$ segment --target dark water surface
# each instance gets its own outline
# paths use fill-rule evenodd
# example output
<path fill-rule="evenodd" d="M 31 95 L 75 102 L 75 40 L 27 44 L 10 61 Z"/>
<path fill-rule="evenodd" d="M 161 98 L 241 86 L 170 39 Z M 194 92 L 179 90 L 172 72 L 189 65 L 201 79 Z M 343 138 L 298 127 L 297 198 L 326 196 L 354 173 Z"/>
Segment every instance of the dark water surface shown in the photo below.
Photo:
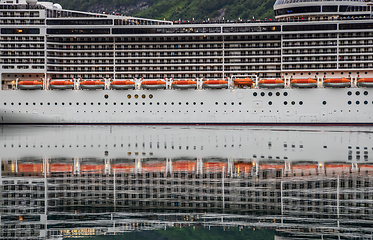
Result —
<path fill-rule="evenodd" d="M 209 126 L 1 126 L 0 131 L 0 156 L 1 162 L 0 197 L 0 239 L 58 239 L 79 237 L 97 239 L 314 239 L 372 239 L 373 225 L 373 128 L 329 127 L 279 127 Z"/>

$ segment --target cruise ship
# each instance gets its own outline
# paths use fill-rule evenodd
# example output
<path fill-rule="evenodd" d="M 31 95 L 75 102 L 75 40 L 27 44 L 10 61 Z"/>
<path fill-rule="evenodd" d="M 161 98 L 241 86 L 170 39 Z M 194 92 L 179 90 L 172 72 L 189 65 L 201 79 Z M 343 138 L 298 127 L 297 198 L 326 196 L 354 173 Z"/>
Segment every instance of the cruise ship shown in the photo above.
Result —
<path fill-rule="evenodd" d="M 366 125 L 372 124 L 373 112 L 373 26 L 371 1 L 324 1 L 278 0 L 273 7 L 277 18 L 272 20 L 206 21 L 202 22 L 164 21 L 109 14 L 103 14 L 65 10 L 58 4 L 33 0 L 0 0 L 0 20 L 1 28 L 0 51 L 1 86 L 0 95 L 0 124 L 305 124 Z"/>

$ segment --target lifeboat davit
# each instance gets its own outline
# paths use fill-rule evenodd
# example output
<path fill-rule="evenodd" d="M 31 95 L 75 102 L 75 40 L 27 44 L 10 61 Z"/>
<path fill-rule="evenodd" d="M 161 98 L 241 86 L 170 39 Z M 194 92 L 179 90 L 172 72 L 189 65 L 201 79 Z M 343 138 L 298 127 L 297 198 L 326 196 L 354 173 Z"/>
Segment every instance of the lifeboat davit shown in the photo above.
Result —
<path fill-rule="evenodd" d="M 358 87 L 373 87 L 373 78 L 360 78 L 362 79 L 358 79 L 357 84 Z"/>
<path fill-rule="evenodd" d="M 104 89 L 105 87 L 105 83 L 99 80 L 87 80 L 80 82 L 80 88 L 82 89 L 95 90 L 100 89 Z"/>
<path fill-rule="evenodd" d="M 116 90 L 122 90 L 135 89 L 135 83 L 133 81 L 127 80 L 119 80 L 115 81 L 112 81 L 110 84 L 110 88 Z"/>
<path fill-rule="evenodd" d="M 141 84 L 141 88 L 144 89 L 149 90 L 166 89 L 166 83 L 165 81 L 157 80 L 151 80 L 147 81 L 143 81 Z"/>
<path fill-rule="evenodd" d="M 43 89 L 43 83 L 40 81 L 34 80 L 36 81 L 22 81 L 18 82 L 18 89 L 23 90 L 39 90 Z"/>
<path fill-rule="evenodd" d="M 64 80 L 53 80 L 55 81 L 51 81 L 49 84 L 50 89 L 54 90 L 55 89 L 63 90 L 70 89 L 74 89 L 74 83 L 68 80 L 62 81 Z"/>
<path fill-rule="evenodd" d="M 297 79 L 291 80 L 290 85 L 295 88 L 316 88 L 317 86 L 317 80 L 309 78 L 310 79 Z"/>
<path fill-rule="evenodd" d="M 180 90 L 187 89 L 196 89 L 197 87 L 197 83 L 196 81 L 188 80 L 180 80 L 178 81 L 173 81 L 172 84 L 172 88 L 175 89 L 182 89 Z"/>
<path fill-rule="evenodd" d="M 324 80 L 324 87 L 339 88 L 347 88 L 351 86 L 351 81 L 349 79 L 343 78 L 337 78 L 333 79 L 328 79 Z"/>
<path fill-rule="evenodd" d="M 205 89 L 227 89 L 228 87 L 228 82 L 224 80 L 207 80 L 202 83 L 202 88 Z"/>
<path fill-rule="evenodd" d="M 247 86 L 251 87 L 253 84 L 253 83 L 252 79 L 248 78 L 244 78 L 246 79 L 235 79 L 234 81 L 234 85 L 241 87 L 246 86 Z"/>
<path fill-rule="evenodd" d="M 284 86 L 284 81 L 280 79 L 261 79 L 258 84 L 259 88 L 267 88 L 271 89 L 278 88 L 283 88 Z"/>

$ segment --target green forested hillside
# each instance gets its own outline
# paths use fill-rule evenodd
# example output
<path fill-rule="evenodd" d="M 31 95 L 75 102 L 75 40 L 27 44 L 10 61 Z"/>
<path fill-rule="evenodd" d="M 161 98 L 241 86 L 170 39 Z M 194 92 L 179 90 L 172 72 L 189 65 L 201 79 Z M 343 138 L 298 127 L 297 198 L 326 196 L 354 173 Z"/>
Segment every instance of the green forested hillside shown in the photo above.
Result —
<path fill-rule="evenodd" d="M 102 12 L 110 13 L 114 12 L 132 16 L 157 19 L 176 20 L 191 20 L 194 18 L 195 20 L 216 19 L 234 20 L 239 18 L 244 19 L 251 19 L 254 17 L 257 19 L 270 18 L 274 18 L 273 5 L 275 0 L 194 0 L 53 0 L 57 3 L 60 3 L 64 9 L 68 9 L 81 11 Z"/>

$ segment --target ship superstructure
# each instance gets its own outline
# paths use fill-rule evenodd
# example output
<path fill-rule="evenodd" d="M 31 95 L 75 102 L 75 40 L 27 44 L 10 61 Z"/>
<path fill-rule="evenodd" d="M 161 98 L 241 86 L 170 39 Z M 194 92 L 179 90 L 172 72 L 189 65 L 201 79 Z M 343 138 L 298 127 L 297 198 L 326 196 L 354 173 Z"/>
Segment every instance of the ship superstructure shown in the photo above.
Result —
<path fill-rule="evenodd" d="M 373 116 L 369 106 L 373 103 L 370 89 L 373 85 L 373 35 L 370 3 L 363 1 L 331 1 L 301 2 L 277 1 L 274 6 L 276 19 L 271 20 L 182 22 L 162 21 L 117 15 L 101 14 L 65 10 L 58 4 L 16 0 L 0 2 L 1 35 L 0 54 L 1 78 L 0 123 L 255 123 L 317 123 L 370 124 Z M 174 87 L 174 80 L 194 80 L 196 84 L 187 91 Z M 205 82 L 219 79 L 226 80 L 226 85 L 218 86 Z M 250 79 L 254 82 L 246 85 L 235 84 L 238 78 Z M 165 80 L 162 86 L 154 86 L 144 81 Z M 133 84 L 125 87 L 112 87 L 116 84 Z M 41 91 L 18 91 L 21 89 L 32 89 Z M 67 81 L 68 86 L 59 87 L 64 84 L 58 81 Z M 58 91 L 62 88 L 74 91 Z M 122 89 L 130 89 L 124 93 Z"/>

